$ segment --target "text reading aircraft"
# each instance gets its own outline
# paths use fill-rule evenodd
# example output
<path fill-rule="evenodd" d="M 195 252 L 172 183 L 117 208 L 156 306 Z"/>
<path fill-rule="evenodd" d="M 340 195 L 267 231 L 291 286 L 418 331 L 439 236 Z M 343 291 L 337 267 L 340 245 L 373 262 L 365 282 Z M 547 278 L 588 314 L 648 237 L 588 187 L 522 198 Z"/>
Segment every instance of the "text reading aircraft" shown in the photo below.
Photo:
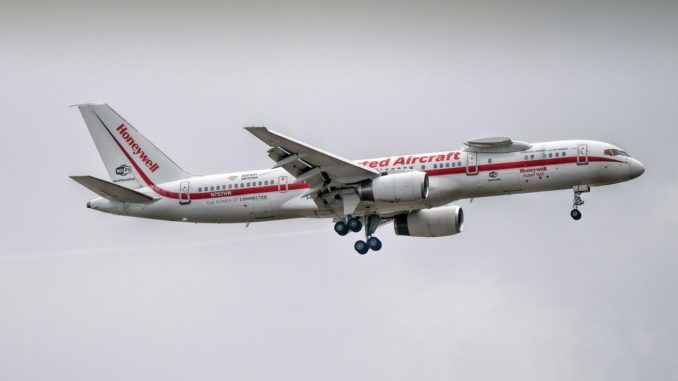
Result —
<path fill-rule="evenodd" d="M 489 138 L 468 141 L 465 149 L 422 154 L 395 156 L 363 160 L 348 160 L 287 137 L 263 127 L 245 127 L 248 131 L 269 146 L 268 155 L 276 164 L 270 169 L 201 176 L 191 175 L 183 170 L 106 104 L 77 105 L 113 182 L 89 176 L 71 176 L 74 180 L 101 196 L 87 203 L 88 208 L 114 214 L 154 219 L 200 223 L 239 223 L 306 217 L 335 219 L 334 230 L 341 236 L 364 229 L 365 239 L 356 241 L 354 248 L 360 254 L 380 250 L 383 244 L 374 234 L 379 225 L 393 221 L 396 235 L 427 237 L 449 236 L 461 232 L 464 218 L 461 207 L 447 204 L 461 199 L 564 189 L 574 189 L 574 200 L 571 215 L 576 221 L 582 217 L 578 207 L 584 203 L 580 195 L 591 187 L 623 182 L 640 176 L 644 171 L 643 165 L 619 148 L 607 143 L 585 140 L 556 141 L 532 144 L 507 138 Z"/>

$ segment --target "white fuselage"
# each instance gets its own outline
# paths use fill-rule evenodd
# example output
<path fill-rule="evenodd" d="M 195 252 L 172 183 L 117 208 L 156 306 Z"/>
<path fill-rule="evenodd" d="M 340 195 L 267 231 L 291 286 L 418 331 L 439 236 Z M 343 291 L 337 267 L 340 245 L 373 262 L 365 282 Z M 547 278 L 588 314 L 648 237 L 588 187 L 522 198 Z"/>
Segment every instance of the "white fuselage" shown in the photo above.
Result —
<path fill-rule="evenodd" d="M 580 185 L 599 186 L 626 181 L 641 175 L 643 166 L 636 159 L 626 156 L 613 156 L 605 153 L 613 145 L 595 141 L 574 140 L 535 143 L 526 151 L 503 153 L 480 153 L 461 150 L 360 160 L 354 162 L 387 175 L 407 171 L 425 171 L 429 177 L 429 194 L 425 200 L 408 203 L 397 203 L 362 201 L 352 215 L 361 216 L 375 213 L 384 216 L 443 205 L 460 199 L 563 189 Z M 158 200 L 145 204 L 125 203 L 99 198 L 87 203 L 90 208 L 110 213 L 139 217 L 175 221 L 220 223 L 250 222 L 305 217 L 345 217 L 341 202 L 331 202 L 321 209 L 306 193 L 308 189 L 306 183 L 295 183 L 295 179 L 283 168 L 191 177 L 185 180 L 148 185 L 137 190 Z"/>

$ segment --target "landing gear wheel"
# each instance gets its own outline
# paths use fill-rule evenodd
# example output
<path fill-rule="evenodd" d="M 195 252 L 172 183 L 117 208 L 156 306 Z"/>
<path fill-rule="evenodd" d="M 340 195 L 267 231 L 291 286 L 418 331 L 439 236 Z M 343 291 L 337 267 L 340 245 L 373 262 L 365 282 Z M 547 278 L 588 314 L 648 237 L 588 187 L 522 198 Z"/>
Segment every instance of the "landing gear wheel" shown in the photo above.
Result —
<path fill-rule="evenodd" d="M 571 217 L 575 220 L 580 220 L 582 216 L 581 212 L 579 210 L 575 209 L 573 209 L 570 213 Z"/>
<path fill-rule="evenodd" d="M 367 253 L 369 249 L 369 247 L 367 243 L 361 240 L 357 241 L 356 242 L 354 245 L 355 250 L 360 254 L 363 255 Z"/>
<path fill-rule="evenodd" d="M 367 244 L 371 250 L 375 251 L 379 251 L 382 247 L 382 242 L 376 237 L 371 237 L 367 240 Z"/>
<path fill-rule="evenodd" d="M 354 218 L 350 218 L 347 224 L 349 229 L 354 232 L 359 232 L 362 228 L 362 224 L 359 219 Z"/>
<path fill-rule="evenodd" d="M 344 221 L 338 221 L 334 226 L 334 228 L 335 232 L 341 236 L 345 236 L 349 232 L 349 228 L 346 223 L 342 222 Z"/>

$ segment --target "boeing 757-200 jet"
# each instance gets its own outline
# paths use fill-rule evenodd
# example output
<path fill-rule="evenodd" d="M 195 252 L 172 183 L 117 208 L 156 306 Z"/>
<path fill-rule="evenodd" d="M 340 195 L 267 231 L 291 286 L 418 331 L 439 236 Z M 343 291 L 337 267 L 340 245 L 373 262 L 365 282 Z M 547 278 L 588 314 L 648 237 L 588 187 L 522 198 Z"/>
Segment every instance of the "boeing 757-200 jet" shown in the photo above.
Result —
<path fill-rule="evenodd" d="M 363 230 L 365 239 L 356 241 L 354 247 L 359 254 L 380 250 L 383 244 L 374 234 L 379 226 L 393 221 L 395 235 L 423 237 L 448 236 L 462 232 L 464 217 L 462 207 L 449 204 L 462 199 L 565 189 L 572 189 L 574 193 L 573 208 L 569 214 L 575 221 L 581 218 L 582 193 L 590 191 L 591 187 L 618 183 L 636 178 L 644 172 L 642 163 L 614 145 L 598 141 L 573 140 L 530 143 L 499 137 L 471 140 L 458 150 L 357 160 L 349 160 L 262 127 L 244 127 L 268 146 L 268 155 L 275 163 L 272 168 L 202 176 L 188 174 L 106 104 L 85 104 L 78 106 L 109 174 L 110 181 L 88 176 L 71 176 L 74 180 L 101 196 L 87 203 L 89 208 L 113 214 L 153 219 L 199 223 L 244 223 L 295 218 L 333 218 L 335 232 L 342 236 Z"/>

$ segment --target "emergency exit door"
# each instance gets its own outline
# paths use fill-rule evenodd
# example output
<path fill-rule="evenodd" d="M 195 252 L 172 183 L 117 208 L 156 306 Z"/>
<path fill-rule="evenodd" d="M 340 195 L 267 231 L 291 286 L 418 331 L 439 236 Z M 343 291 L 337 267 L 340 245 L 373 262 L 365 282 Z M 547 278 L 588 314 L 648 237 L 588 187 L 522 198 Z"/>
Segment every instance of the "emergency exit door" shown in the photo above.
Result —
<path fill-rule="evenodd" d="M 477 175 L 479 172 L 479 170 L 477 162 L 478 158 L 477 157 L 477 153 L 473 152 L 469 152 L 467 153 L 466 162 L 466 174 L 469 175 Z"/>
<path fill-rule="evenodd" d="M 288 191 L 288 177 L 286 176 L 280 176 L 278 179 L 278 189 L 280 193 L 284 193 Z"/>

